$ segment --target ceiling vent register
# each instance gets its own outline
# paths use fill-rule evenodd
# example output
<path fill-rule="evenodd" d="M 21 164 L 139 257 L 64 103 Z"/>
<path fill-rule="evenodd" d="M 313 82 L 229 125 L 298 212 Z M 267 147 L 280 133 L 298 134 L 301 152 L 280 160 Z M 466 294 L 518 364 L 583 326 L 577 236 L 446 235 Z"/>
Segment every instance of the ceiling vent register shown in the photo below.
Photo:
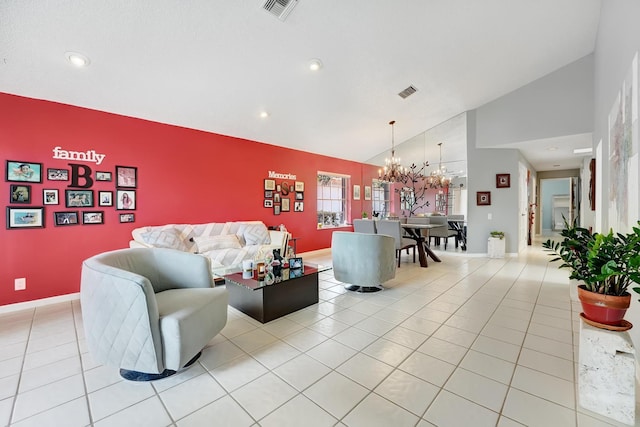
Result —
<path fill-rule="evenodd" d="M 298 4 L 298 0 L 266 0 L 263 6 L 263 9 L 275 16 L 283 22 L 291 12 L 293 8 Z"/>
<path fill-rule="evenodd" d="M 413 94 L 417 91 L 417 87 L 416 89 L 413 85 L 411 85 L 399 93 L 398 94 L 400 97 L 404 99 Z"/>

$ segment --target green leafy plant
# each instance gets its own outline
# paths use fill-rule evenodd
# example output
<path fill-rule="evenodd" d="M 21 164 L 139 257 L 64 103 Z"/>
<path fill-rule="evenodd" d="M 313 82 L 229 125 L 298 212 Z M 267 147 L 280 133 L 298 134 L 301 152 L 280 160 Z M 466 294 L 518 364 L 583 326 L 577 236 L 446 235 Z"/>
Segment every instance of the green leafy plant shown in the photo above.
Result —
<path fill-rule="evenodd" d="M 490 236 L 494 238 L 498 238 L 501 240 L 503 239 L 505 235 L 504 232 L 500 231 L 491 231 L 490 234 Z"/>
<path fill-rule="evenodd" d="M 611 229 L 608 234 L 593 233 L 586 229 L 578 226 L 575 219 L 570 225 L 565 218 L 565 228 L 561 231 L 562 241 L 554 241 L 550 238 L 542 244 L 543 248 L 555 256 L 551 261 L 564 261 L 558 268 L 567 268 L 571 270 L 570 279 L 574 279 L 583 283 L 588 291 L 609 295 L 615 295 L 619 296 L 625 294 L 631 283 L 640 283 L 640 228 L 633 226 L 633 232 L 628 234 L 615 233 Z M 632 288 L 635 292 L 640 293 L 640 288 Z"/>
<path fill-rule="evenodd" d="M 367 212 L 362 212 L 362 218 L 364 219 L 368 218 L 368 216 Z"/>

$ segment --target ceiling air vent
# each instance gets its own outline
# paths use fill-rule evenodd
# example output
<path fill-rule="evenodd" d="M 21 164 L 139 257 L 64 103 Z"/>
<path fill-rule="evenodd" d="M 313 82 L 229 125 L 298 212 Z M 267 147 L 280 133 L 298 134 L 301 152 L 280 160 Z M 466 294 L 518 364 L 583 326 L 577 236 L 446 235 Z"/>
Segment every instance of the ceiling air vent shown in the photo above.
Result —
<path fill-rule="evenodd" d="M 264 9 L 282 21 L 284 21 L 298 2 L 298 0 L 266 0 L 263 6 L 263 10 Z"/>
<path fill-rule="evenodd" d="M 418 90 L 412 85 L 411 85 L 405 89 L 398 94 L 400 97 L 404 99 L 416 92 Z"/>

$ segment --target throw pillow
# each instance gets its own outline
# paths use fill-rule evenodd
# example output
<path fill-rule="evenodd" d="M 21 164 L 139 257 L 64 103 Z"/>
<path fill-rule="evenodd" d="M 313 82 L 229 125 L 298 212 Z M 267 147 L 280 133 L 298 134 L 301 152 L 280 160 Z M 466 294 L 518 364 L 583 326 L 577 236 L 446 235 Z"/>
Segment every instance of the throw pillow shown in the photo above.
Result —
<path fill-rule="evenodd" d="M 184 242 L 180 233 L 174 229 L 166 229 L 162 230 L 158 229 L 139 234 L 145 243 L 155 247 L 175 249 L 183 251 L 188 251 L 188 247 Z"/>
<path fill-rule="evenodd" d="M 246 245 L 255 245 L 270 244 L 270 235 L 268 230 L 266 226 L 262 223 L 256 224 L 248 224 L 243 228 L 242 232 Z"/>
<path fill-rule="evenodd" d="M 194 237 L 193 239 L 197 246 L 199 253 L 202 253 L 217 249 L 238 249 L 242 247 L 236 235 L 234 234 L 228 234 L 230 235 L 206 236 L 198 237 Z"/>

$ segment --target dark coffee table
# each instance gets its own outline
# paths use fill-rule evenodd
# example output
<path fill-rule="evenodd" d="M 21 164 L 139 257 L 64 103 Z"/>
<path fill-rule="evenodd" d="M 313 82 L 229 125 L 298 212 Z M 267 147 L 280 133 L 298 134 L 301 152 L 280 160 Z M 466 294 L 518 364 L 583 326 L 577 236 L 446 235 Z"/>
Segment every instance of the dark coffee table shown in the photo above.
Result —
<path fill-rule="evenodd" d="M 226 287 L 228 292 L 230 305 L 262 323 L 266 323 L 316 303 L 319 301 L 318 284 L 318 268 L 305 265 L 301 275 L 268 285 L 263 281 L 256 280 L 252 278 L 248 279 L 243 278 L 241 273 L 235 273 L 224 276 Z"/>

